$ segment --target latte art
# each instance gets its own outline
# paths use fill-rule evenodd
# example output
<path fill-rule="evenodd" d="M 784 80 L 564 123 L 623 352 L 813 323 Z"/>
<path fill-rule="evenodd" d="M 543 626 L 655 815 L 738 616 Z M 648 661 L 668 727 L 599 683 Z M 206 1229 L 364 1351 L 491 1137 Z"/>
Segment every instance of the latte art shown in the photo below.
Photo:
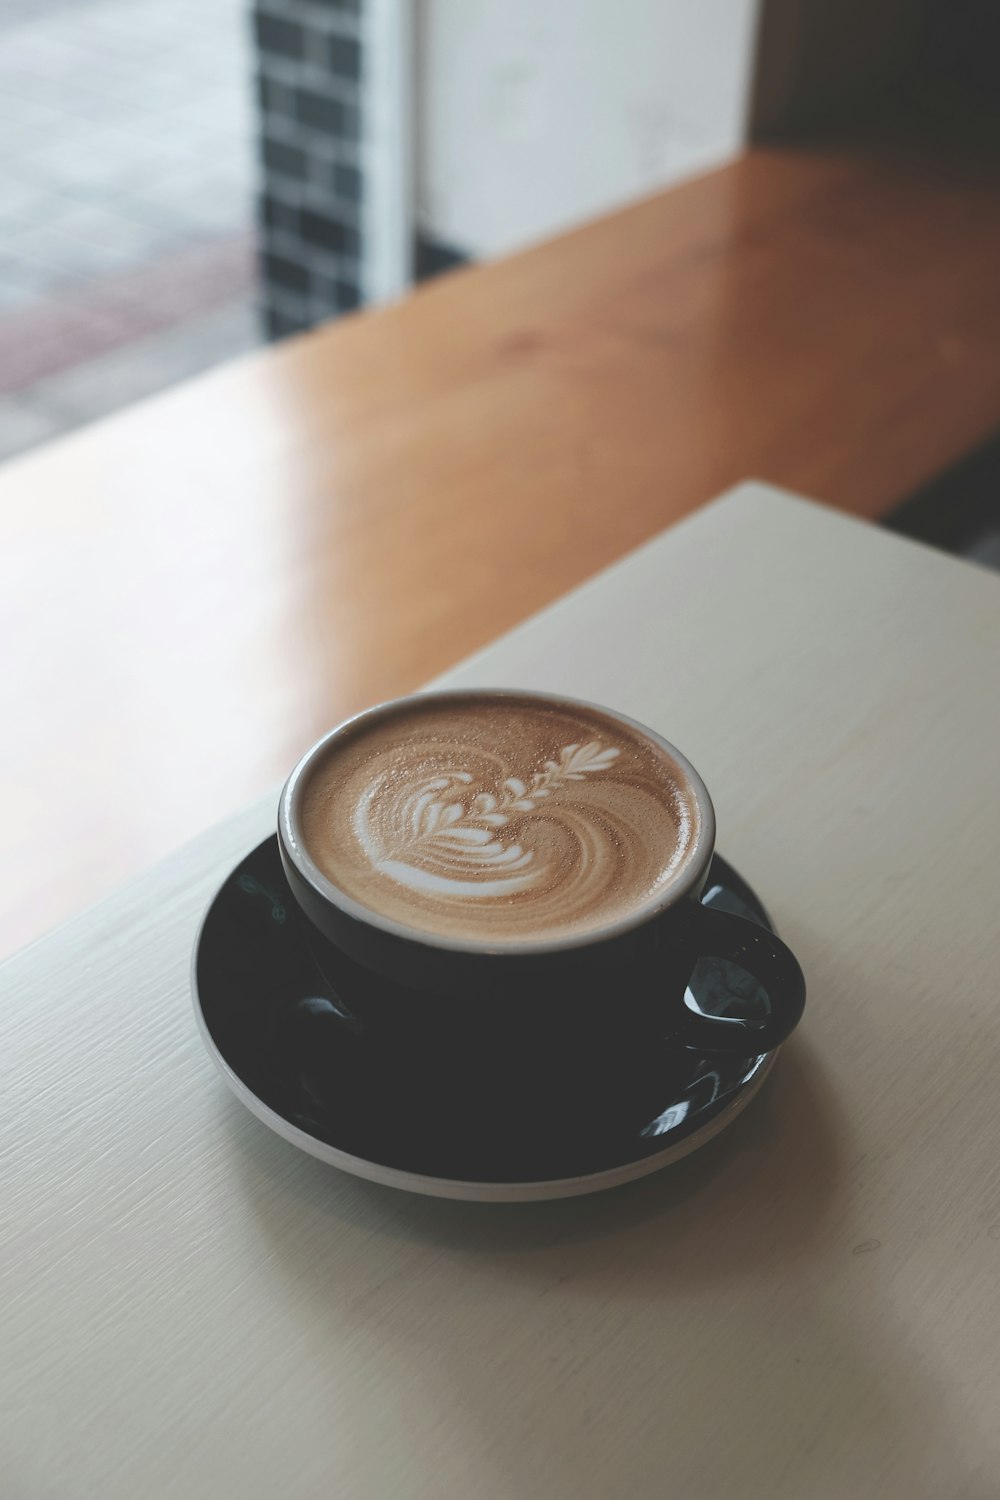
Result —
<path fill-rule="evenodd" d="M 417 782 L 412 789 L 394 782 L 387 772 L 359 799 L 353 829 L 377 870 L 413 890 L 431 892 L 445 899 L 491 900 L 525 891 L 543 882 L 551 883 L 552 872 L 546 870 L 546 855 L 510 839 L 511 819 L 543 808 L 543 815 L 559 818 L 559 806 L 546 801 L 572 782 L 610 766 L 621 751 L 592 741 L 585 745 L 572 744 L 561 748 L 559 762 L 550 761 L 531 777 L 530 785 L 514 776 L 505 777 L 498 793 L 476 789 L 475 777 L 466 771 L 453 771 Z"/>
<path fill-rule="evenodd" d="M 305 846 L 329 879 L 362 905 L 405 925 L 434 933 L 502 943 L 561 936 L 611 923 L 655 896 L 685 863 L 697 835 L 697 802 L 678 765 L 655 743 L 608 715 L 537 699 L 502 700 L 470 696 L 459 700 L 416 701 L 405 714 L 350 731 L 313 773 L 304 793 L 301 817 Z"/>

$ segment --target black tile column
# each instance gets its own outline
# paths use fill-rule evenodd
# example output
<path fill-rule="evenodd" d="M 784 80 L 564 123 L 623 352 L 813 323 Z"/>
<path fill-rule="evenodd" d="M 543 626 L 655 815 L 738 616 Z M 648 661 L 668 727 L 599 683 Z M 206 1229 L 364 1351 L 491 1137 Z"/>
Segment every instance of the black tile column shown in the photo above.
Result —
<path fill-rule="evenodd" d="M 363 132 L 361 0 L 255 0 L 254 11 L 263 188 L 259 200 L 264 315 L 270 335 L 277 338 L 306 328 L 358 305 L 362 297 L 362 136 Z"/>

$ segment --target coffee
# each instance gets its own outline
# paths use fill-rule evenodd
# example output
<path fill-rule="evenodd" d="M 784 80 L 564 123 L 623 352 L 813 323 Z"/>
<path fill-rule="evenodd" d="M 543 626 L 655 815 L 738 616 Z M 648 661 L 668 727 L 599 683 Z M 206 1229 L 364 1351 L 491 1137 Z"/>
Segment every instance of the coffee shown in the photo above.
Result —
<path fill-rule="evenodd" d="M 656 902 L 687 864 L 697 842 L 701 818 L 697 798 L 685 771 L 666 750 L 642 732 L 601 711 L 542 698 L 469 694 L 449 699 L 412 699 L 398 711 L 350 726 L 315 764 L 304 787 L 300 812 L 303 843 L 315 864 L 332 883 L 361 906 L 412 929 L 492 945 L 559 939 L 604 928 Z"/>

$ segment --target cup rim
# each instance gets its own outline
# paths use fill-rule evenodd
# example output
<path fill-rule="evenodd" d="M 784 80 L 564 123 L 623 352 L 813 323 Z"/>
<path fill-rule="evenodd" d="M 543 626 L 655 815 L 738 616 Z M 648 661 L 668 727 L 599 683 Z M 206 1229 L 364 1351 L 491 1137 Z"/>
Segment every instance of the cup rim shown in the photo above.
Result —
<path fill-rule="evenodd" d="M 646 924 L 696 891 L 714 851 L 716 824 L 714 808 L 705 782 L 690 761 L 670 742 L 647 725 L 619 711 L 585 699 L 537 689 L 486 688 L 432 689 L 399 696 L 354 714 L 327 732 L 306 751 L 289 775 L 279 798 L 278 829 L 281 844 L 301 878 L 326 902 L 362 924 L 422 947 L 475 957 L 537 957 L 583 950 L 625 935 Z M 396 921 L 355 900 L 326 876 L 310 857 L 302 837 L 299 810 L 309 771 L 327 752 L 332 743 L 362 725 L 394 716 L 417 702 L 447 702 L 484 696 L 496 699 L 527 698 L 598 713 L 621 722 L 652 741 L 675 761 L 690 781 L 698 809 L 699 829 L 691 855 L 663 893 L 613 923 L 561 937 L 492 943 L 440 934 Z"/>

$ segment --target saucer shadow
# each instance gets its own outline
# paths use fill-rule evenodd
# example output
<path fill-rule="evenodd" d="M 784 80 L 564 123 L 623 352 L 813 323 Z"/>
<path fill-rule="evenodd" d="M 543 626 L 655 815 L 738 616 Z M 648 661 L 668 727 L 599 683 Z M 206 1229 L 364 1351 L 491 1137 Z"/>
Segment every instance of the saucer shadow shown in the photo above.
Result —
<path fill-rule="evenodd" d="M 506 1273 L 530 1277 L 543 1267 L 536 1255 L 557 1246 L 561 1255 L 578 1258 L 579 1269 L 595 1279 L 622 1271 L 658 1280 L 667 1268 L 690 1284 L 744 1273 L 762 1258 L 770 1262 L 795 1260 L 823 1240 L 836 1205 L 843 1170 L 843 1131 L 822 1067 L 798 1037 L 786 1047 L 758 1096 L 726 1130 L 686 1158 L 635 1182 L 582 1197 L 532 1203 L 484 1204 L 423 1197 L 354 1178 L 305 1155 L 251 1119 L 235 1100 L 227 1100 L 226 1115 L 251 1188 L 263 1177 L 282 1181 L 284 1200 L 291 1196 L 306 1213 L 361 1227 L 410 1242 L 420 1241 L 503 1263 Z M 267 1211 L 269 1195 L 252 1191 L 265 1233 L 293 1255 L 295 1242 L 286 1210 L 274 1221 Z M 722 1212 L 733 1231 L 725 1235 L 701 1235 L 698 1227 Z M 613 1241 L 599 1257 L 591 1252 L 598 1241 Z"/>
<path fill-rule="evenodd" d="M 391 1463 L 409 1463 L 414 1420 L 424 1434 L 416 1474 L 449 1473 L 434 1494 L 544 1494 L 581 1500 L 672 1492 L 729 1497 L 825 1494 L 871 1494 L 873 1476 L 892 1472 L 901 1492 L 920 1500 L 950 1493 L 986 1500 L 962 1452 L 960 1421 L 895 1311 L 877 1255 L 851 1255 L 848 1221 L 849 1183 L 862 1153 L 819 1059 L 798 1035 L 788 1045 L 760 1094 L 727 1130 L 691 1156 L 643 1180 L 585 1198 L 531 1204 L 493 1205 L 423 1198 L 360 1181 L 308 1157 L 269 1131 L 220 1088 L 219 1096 L 249 1210 L 260 1233 L 263 1274 L 309 1328 L 313 1359 L 333 1391 L 347 1378 L 378 1394 Z"/>

